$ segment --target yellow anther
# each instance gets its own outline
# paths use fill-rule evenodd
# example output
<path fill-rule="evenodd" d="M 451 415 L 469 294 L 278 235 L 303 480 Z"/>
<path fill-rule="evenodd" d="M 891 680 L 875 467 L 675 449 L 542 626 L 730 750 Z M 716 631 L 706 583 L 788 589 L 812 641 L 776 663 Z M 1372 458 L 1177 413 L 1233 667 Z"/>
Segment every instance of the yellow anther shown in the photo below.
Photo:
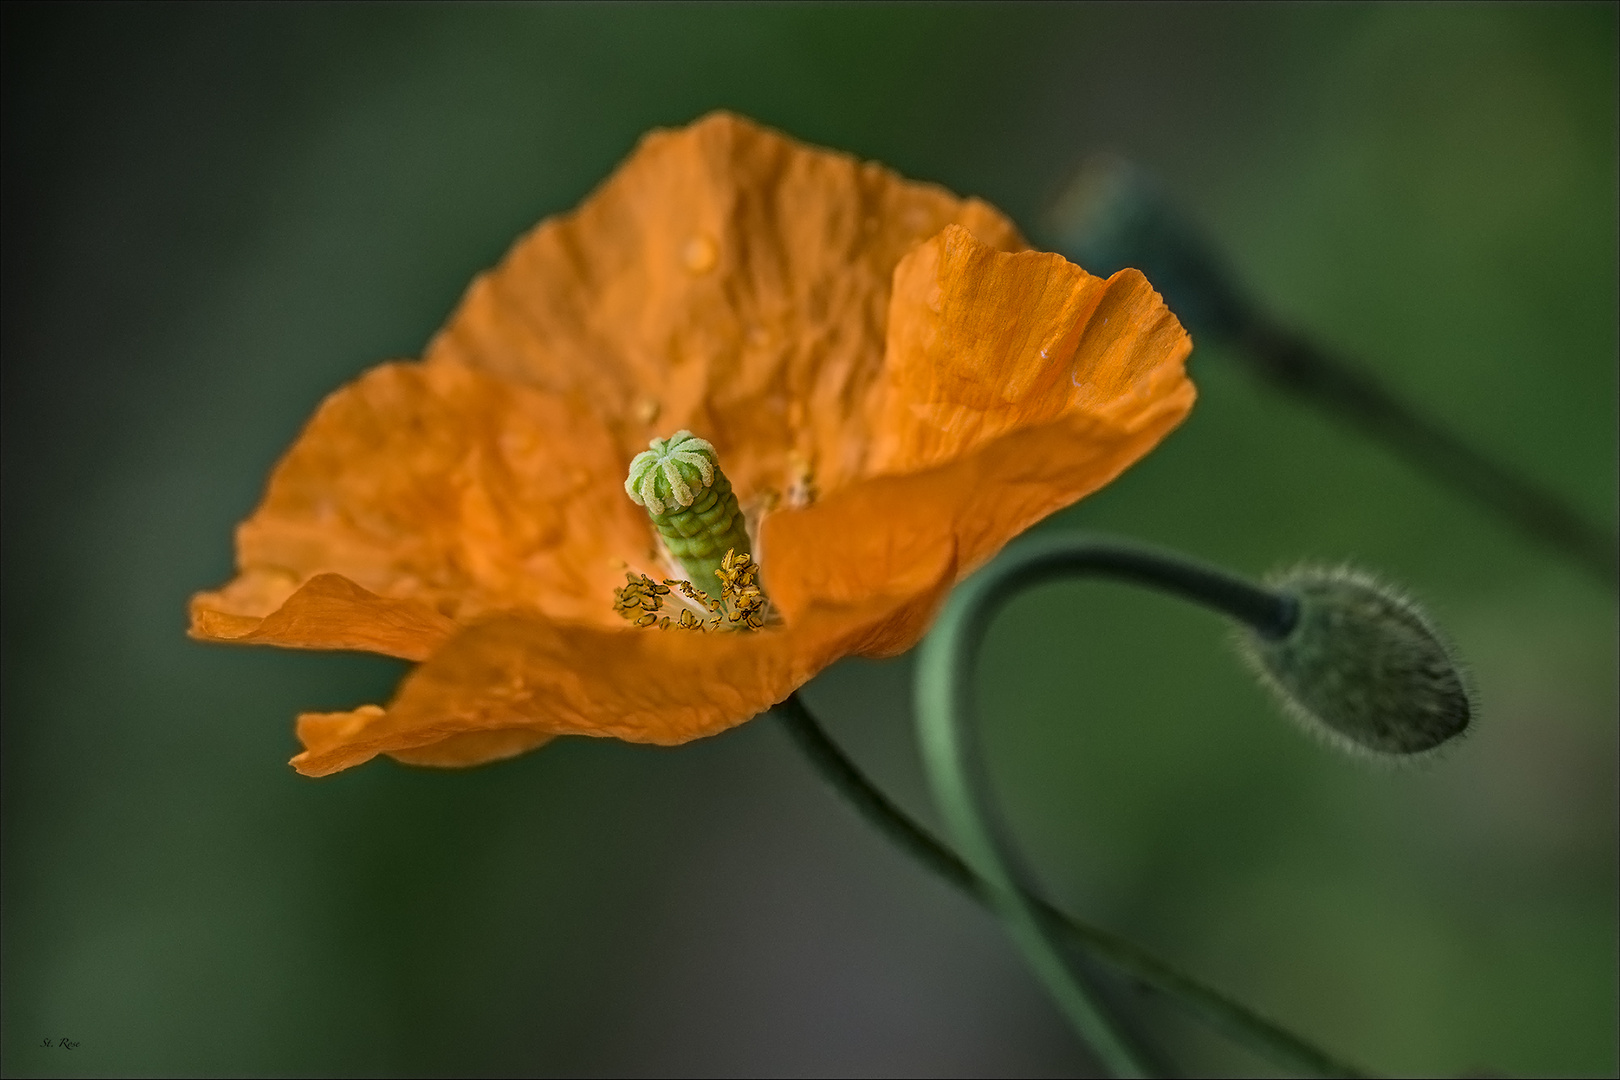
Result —
<path fill-rule="evenodd" d="M 714 630 L 757 630 L 763 628 L 769 613 L 768 601 L 756 583 L 759 569 L 748 554 L 728 550 L 715 574 L 721 583 L 722 593 L 718 599 L 710 597 L 687 580 L 665 579 L 661 584 L 644 575 L 627 574 L 627 585 L 615 590 L 614 610 L 639 627 L 658 625 L 660 629 L 678 629 L 704 632 Z M 676 618 L 658 617 L 664 597 L 676 592 L 687 602 Z"/>
<path fill-rule="evenodd" d="M 647 576 L 626 573 L 626 586 L 614 589 L 614 610 L 623 617 L 640 625 L 651 625 L 647 620 L 656 620 L 656 613 L 662 608 L 662 595 L 667 595 L 669 590 L 659 585 Z"/>

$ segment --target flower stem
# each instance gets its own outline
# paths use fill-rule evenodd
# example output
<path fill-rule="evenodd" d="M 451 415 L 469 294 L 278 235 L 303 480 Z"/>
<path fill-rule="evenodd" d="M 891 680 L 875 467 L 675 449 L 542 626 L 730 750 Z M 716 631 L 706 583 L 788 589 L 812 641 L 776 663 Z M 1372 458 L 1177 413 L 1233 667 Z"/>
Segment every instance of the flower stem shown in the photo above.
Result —
<path fill-rule="evenodd" d="M 1126 939 L 1072 917 L 1040 897 L 1028 897 L 1058 934 L 1144 987 L 1161 992 L 1222 1033 L 1289 1072 L 1316 1077 L 1360 1077 L 1366 1074 L 1210 987 L 1185 974 Z M 966 863 L 895 804 L 838 747 L 795 693 L 773 709 L 790 737 L 820 774 L 875 828 L 937 876 L 987 907 L 991 902 L 987 888 Z"/>
<path fill-rule="evenodd" d="M 1060 537 L 1019 544 L 957 588 L 921 648 L 915 678 L 918 740 L 928 779 L 960 852 L 986 887 L 991 902 L 1027 961 L 1076 1030 L 1117 1076 L 1147 1076 L 1146 1062 L 1104 1010 L 1082 969 L 1059 949 L 1055 928 L 1033 900 L 1032 876 L 1022 864 L 1017 845 L 1000 819 L 972 722 L 977 653 L 996 610 L 1019 591 L 1053 576 L 1099 572 L 1155 586 L 1213 607 L 1248 624 L 1267 637 L 1286 635 L 1297 615 L 1293 600 L 1177 558 L 1104 541 Z"/>

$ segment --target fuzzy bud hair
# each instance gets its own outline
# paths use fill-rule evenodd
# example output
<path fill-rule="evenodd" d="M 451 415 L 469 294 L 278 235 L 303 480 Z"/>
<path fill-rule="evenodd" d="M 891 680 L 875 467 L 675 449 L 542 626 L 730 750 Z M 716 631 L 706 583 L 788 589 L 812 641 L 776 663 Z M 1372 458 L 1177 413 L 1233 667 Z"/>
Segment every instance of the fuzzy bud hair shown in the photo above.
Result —
<path fill-rule="evenodd" d="M 1291 631 L 1276 639 L 1245 631 L 1240 638 L 1242 650 L 1261 679 L 1278 695 L 1288 713 L 1330 744 L 1354 754 L 1386 760 L 1408 759 L 1434 750 L 1466 730 L 1475 710 L 1462 670 L 1439 633 L 1413 601 L 1361 571 L 1306 566 L 1270 578 L 1268 584 L 1297 600 L 1298 614 Z"/>

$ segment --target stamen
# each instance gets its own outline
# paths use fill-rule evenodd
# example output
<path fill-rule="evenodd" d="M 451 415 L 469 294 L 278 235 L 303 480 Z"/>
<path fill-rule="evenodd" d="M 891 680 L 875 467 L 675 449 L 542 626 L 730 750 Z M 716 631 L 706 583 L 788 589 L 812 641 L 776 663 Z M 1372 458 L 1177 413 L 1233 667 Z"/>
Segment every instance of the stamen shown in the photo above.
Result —
<path fill-rule="evenodd" d="M 719 599 L 709 597 L 686 580 L 666 579 L 661 585 L 645 575 L 626 574 L 627 585 L 615 590 L 615 611 L 638 627 L 657 626 L 661 629 L 700 631 L 762 630 L 770 614 L 768 600 L 755 583 L 759 569 L 748 554 L 729 549 L 715 575 L 722 585 Z M 676 592 L 692 607 L 683 607 L 675 620 L 659 616 L 665 596 L 672 596 Z"/>

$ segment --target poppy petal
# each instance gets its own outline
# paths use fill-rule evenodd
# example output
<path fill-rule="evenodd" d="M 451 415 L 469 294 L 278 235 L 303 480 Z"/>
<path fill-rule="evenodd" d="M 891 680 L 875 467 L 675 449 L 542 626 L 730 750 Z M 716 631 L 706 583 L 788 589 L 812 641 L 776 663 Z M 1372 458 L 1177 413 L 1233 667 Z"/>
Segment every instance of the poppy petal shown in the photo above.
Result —
<path fill-rule="evenodd" d="M 1138 272 L 1126 270 L 1105 282 L 1052 254 L 996 252 L 953 226 L 901 261 L 891 308 L 883 420 L 873 451 L 873 476 L 810 507 L 774 513 L 762 524 L 760 548 L 773 600 L 789 618 L 816 602 L 840 603 L 895 585 L 927 552 L 950 548 L 963 575 L 973 571 L 1029 526 L 1107 483 L 1154 447 L 1190 410 L 1195 393 L 1183 370 L 1192 342 Z M 885 649 L 898 653 L 916 643 L 927 623 L 890 627 Z"/>
<path fill-rule="evenodd" d="M 390 756 L 406 764 L 436 767 L 468 767 L 506 759 L 540 747 L 555 738 L 551 733 L 524 728 L 467 731 L 421 747 L 391 751 Z"/>
<path fill-rule="evenodd" d="M 565 733 L 672 745 L 727 729 L 777 702 L 842 655 L 899 653 L 921 638 L 950 587 L 1028 526 L 1108 482 L 1184 418 L 1195 394 L 1182 369 L 1191 341 L 1139 273 L 1126 270 L 1103 282 L 1055 255 L 1028 252 L 1013 225 L 991 207 L 720 113 L 678 131 L 655 132 L 576 212 L 544 221 L 473 285 L 421 364 L 385 363 L 329 397 L 275 471 L 262 504 L 238 532 L 238 577 L 192 601 L 192 636 L 313 648 L 358 648 L 423 661 L 388 706 L 300 716 L 298 770 L 321 776 L 385 754 L 413 764 L 468 765 L 516 754 Z M 627 569 L 658 573 L 664 560 L 645 515 L 623 495 L 624 469 L 650 437 L 685 428 L 714 443 L 744 508 L 753 507 L 763 584 L 780 618 L 761 632 L 702 634 L 628 628 L 612 608 Z"/>
<path fill-rule="evenodd" d="M 1075 414 L 1106 419 L 1123 430 L 1166 397 L 1191 394 L 1183 369 L 1192 341 L 1139 272 L 1124 269 L 1105 282 L 1055 254 L 1034 252 L 1005 253 L 981 244 L 967 231 L 952 225 L 900 261 L 890 307 L 883 400 L 869 467 L 874 474 L 908 472 L 953 458 L 1005 432 Z"/>
<path fill-rule="evenodd" d="M 209 606 L 207 594 L 194 598 L 191 608 L 191 636 L 203 640 L 314 649 L 367 651 L 412 660 L 423 660 L 454 632 L 455 623 L 420 601 L 385 598 L 366 590 L 340 574 L 324 573 L 311 578 L 268 616 L 261 618 L 226 613 Z"/>
<path fill-rule="evenodd" d="M 555 734 L 590 735 L 669 745 L 717 733 L 743 722 L 779 701 L 840 656 L 880 648 L 873 632 L 893 621 L 917 623 L 936 608 L 954 574 L 954 564 L 946 560 L 933 587 L 903 599 L 885 597 L 860 605 L 812 607 L 795 624 L 752 633 L 700 633 L 648 630 L 608 631 L 556 622 L 537 614 L 499 614 L 465 628 L 406 679 L 386 712 L 372 705 L 350 714 L 311 714 L 300 719 L 299 734 L 308 748 L 291 762 L 304 775 L 325 776 L 386 753 L 404 760 L 424 761 L 427 754 L 459 753 L 474 746 L 468 733 L 512 738 L 521 731 L 538 743 Z"/>
<path fill-rule="evenodd" d="M 624 467 L 602 429 L 579 404 L 458 367 L 398 363 L 379 366 L 328 398 L 274 472 L 262 505 L 238 531 L 239 578 L 221 591 L 198 595 L 193 604 L 193 636 L 319 648 L 371 646 L 331 644 L 324 630 L 300 640 L 308 621 L 271 615 L 313 574 L 338 573 L 371 595 L 409 602 L 462 622 L 490 610 L 521 606 L 612 627 L 617 622 L 606 599 L 623 580 L 624 558 L 641 558 L 651 546 L 644 514 L 626 500 L 614 478 Z M 258 626 L 267 615 L 276 633 Z"/>
<path fill-rule="evenodd" d="M 996 248 L 1021 249 L 1026 244 L 1011 221 L 980 200 L 958 198 L 937 185 L 908 181 L 880 165 L 802 143 L 728 113 L 715 113 L 681 130 L 649 132 L 626 162 L 573 213 L 547 219 L 516 243 L 498 267 L 477 279 L 427 354 L 428 362 L 464 365 L 556 394 L 573 394 L 596 410 L 618 442 L 622 466 L 652 438 L 687 428 L 713 443 L 740 498 L 790 490 L 799 469 L 813 472 L 818 490 L 829 492 L 860 476 L 873 418 L 868 405 L 880 379 L 893 270 L 904 254 L 952 222 Z"/>
<path fill-rule="evenodd" d="M 407 764 L 438 767 L 467 767 L 512 757 L 543 745 L 553 737 L 549 733 L 521 728 L 464 731 L 427 745 L 391 751 L 391 756 Z M 364 739 L 369 729 L 386 723 L 386 711 L 377 705 L 366 705 L 347 712 L 302 714 L 297 720 L 297 733 L 307 750 L 293 759 L 295 767 L 317 755 L 340 752 L 345 745 Z"/>

